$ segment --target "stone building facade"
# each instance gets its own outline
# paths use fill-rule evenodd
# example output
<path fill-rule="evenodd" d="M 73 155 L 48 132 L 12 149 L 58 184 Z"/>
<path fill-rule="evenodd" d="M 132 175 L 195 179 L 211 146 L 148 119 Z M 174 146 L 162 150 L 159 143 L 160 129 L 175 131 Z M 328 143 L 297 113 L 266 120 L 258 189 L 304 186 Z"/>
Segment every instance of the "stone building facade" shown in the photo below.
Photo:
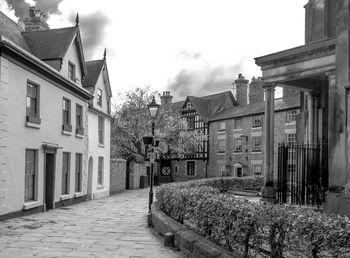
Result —
<path fill-rule="evenodd" d="M 276 85 L 283 84 L 285 88 L 292 88 L 300 90 L 301 98 L 301 112 L 297 129 L 297 137 L 305 143 L 317 144 L 319 142 L 323 143 L 322 147 L 324 151 L 320 159 L 321 163 L 312 165 L 319 165 L 325 169 L 327 173 L 321 173 L 317 170 L 313 174 L 319 174 L 318 178 L 311 182 L 312 187 L 320 189 L 322 194 L 326 194 L 325 211 L 334 212 L 350 215 L 350 173 L 349 160 L 350 138 L 348 133 L 350 128 L 349 117 L 350 111 L 349 69 L 350 45 L 349 41 L 350 21 L 350 5 L 349 0 L 309 0 L 305 7 L 305 45 L 256 58 L 256 64 L 260 66 L 263 73 L 264 85 L 266 92 L 265 112 L 266 130 L 265 140 L 266 142 L 264 158 L 267 163 L 265 167 L 265 190 L 263 194 L 266 199 L 275 200 L 274 192 L 271 190 L 274 186 L 272 182 L 276 172 L 273 167 L 274 155 L 270 148 L 273 144 L 273 137 L 276 126 L 273 119 L 275 110 L 272 104 Z"/>
<path fill-rule="evenodd" d="M 57 207 L 82 201 L 86 199 L 88 188 L 89 118 L 88 114 L 90 102 L 94 97 L 89 91 L 84 88 L 83 82 L 87 75 L 87 70 L 82 48 L 78 18 L 75 26 L 71 27 L 51 30 L 46 24 L 44 15 L 31 8 L 29 17 L 24 21 L 24 26 L 17 24 L 0 12 L 0 192 L 0 219 L 20 213 L 48 210 Z M 107 132 L 105 136 L 110 137 Z"/>

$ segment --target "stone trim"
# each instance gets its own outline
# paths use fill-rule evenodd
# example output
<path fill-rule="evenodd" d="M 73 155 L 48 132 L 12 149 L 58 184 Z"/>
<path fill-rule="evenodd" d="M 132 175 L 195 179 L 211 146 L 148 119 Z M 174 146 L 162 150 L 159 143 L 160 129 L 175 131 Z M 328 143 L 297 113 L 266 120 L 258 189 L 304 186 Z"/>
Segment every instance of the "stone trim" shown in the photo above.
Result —
<path fill-rule="evenodd" d="M 244 256 L 236 251 L 233 253 L 228 251 L 212 242 L 197 234 L 187 229 L 183 225 L 169 217 L 165 213 L 161 211 L 157 202 L 152 205 L 152 224 L 155 229 L 158 233 L 164 237 L 165 233 L 171 232 L 174 236 L 174 241 L 175 247 L 179 248 L 186 256 L 193 258 L 201 257 L 210 258 L 218 257 L 219 258 L 240 258 Z"/>
<path fill-rule="evenodd" d="M 33 202 L 28 202 L 24 203 L 23 208 L 23 210 L 27 210 L 42 206 L 43 204 L 38 201 L 31 201 Z"/>

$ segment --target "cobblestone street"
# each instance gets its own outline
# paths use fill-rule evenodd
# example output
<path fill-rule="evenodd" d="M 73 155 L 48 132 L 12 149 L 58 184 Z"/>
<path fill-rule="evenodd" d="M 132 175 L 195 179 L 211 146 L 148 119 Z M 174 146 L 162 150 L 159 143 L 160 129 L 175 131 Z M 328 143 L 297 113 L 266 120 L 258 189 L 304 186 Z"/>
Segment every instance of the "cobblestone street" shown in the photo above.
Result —
<path fill-rule="evenodd" d="M 146 215 L 148 210 L 148 189 L 126 191 L 120 194 L 98 200 L 90 201 L 79 204 L 28 216 L 5 221 L 0 223 L 0 258 L 31 257 L 140 257 L 163 257 L 167 258 L 186 257 L 180 252 L 163 246 L 163 240 L 154 230 L 147 227 Z"/>

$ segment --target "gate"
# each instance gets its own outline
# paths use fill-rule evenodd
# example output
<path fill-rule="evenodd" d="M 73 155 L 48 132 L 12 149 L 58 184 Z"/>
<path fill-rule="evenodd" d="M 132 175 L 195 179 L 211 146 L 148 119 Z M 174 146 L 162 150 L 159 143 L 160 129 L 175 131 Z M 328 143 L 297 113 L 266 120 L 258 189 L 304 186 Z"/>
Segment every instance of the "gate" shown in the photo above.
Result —
<path fill-rule="evenodd" d="M 171 160 L 169 159 L 161 159 L 160 162 L 161 176 L 167 176 L 171 177 Z"/>
<path fill-rule="evenodd" d="M 325 200 L 325 193 L 328 187 L 328 183 L 327 144 L 299 144 L 286 145 L 283 143 L 278 146 L 278 176 L 277 193 L 279 203 L 286 203 L 290 204 L 320 206 Z"/>

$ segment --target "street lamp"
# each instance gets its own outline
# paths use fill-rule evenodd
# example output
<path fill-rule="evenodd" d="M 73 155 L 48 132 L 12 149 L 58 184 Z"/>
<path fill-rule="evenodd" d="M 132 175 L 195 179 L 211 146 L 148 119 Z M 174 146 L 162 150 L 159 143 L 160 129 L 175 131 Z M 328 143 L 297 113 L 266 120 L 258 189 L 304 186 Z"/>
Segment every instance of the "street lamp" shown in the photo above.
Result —
<path fill-rule="evenodd" d="M 152 145 L 154 148 L 156 142 L 154 139 L 155 121 L 156 117 L 157 117 L 160 105 L 155 102 L 155 98 L 153 95 L 152 101 L 148 106 L 148 110 L 151 118 L 152 120 L 152 139 L 153 137 Z M 150 218 L 151 210 L 151 206 L 153 202 L 153 163 L 151 158 L 151 164 L 150 179 L 150 183 L 149 202 L 149 220 L 148 224 L 150 225 Z M 144 137 L 144 141 L 145 139 L 147 137 Z"/>

